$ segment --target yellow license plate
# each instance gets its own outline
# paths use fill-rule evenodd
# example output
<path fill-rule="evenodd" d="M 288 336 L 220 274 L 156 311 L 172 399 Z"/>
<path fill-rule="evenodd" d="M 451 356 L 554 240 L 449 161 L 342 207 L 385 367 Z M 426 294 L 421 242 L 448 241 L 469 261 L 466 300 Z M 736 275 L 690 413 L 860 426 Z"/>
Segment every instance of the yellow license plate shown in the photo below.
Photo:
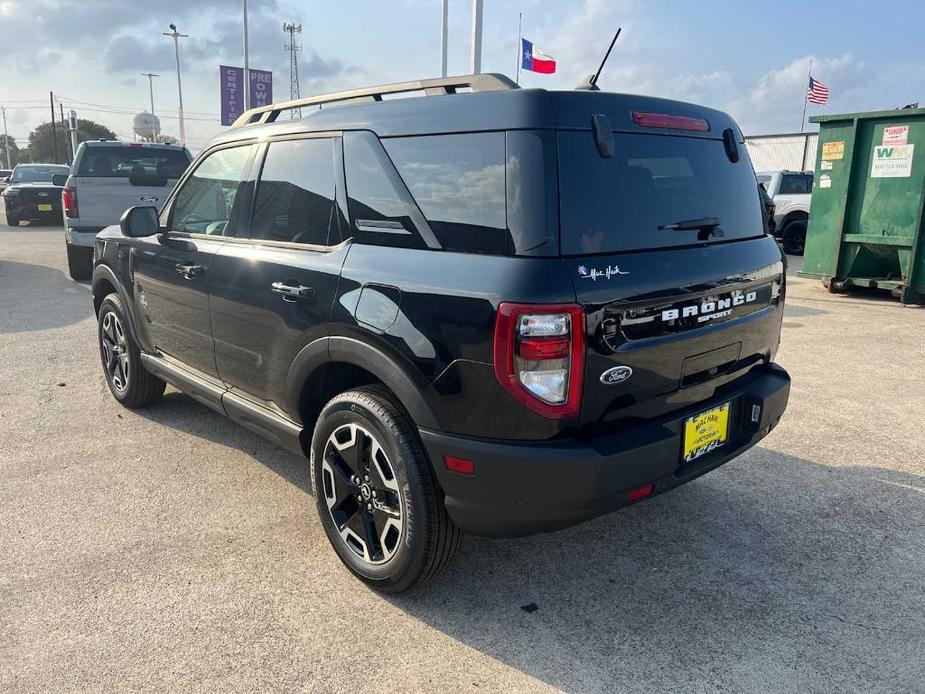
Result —
<path fill-rule="evenodd" d="M 51 212 L 53 208 L 51 204 L 38 204 L 38 211 L 43 212 Z"/>
<path fill-rule="evenodd" d="M 684 429 L 683 461 L 689 462 L 717 448 L 726 442 L 728 434 L 730 403 L 727 403 L 690 418 L 686 420 Z"/>

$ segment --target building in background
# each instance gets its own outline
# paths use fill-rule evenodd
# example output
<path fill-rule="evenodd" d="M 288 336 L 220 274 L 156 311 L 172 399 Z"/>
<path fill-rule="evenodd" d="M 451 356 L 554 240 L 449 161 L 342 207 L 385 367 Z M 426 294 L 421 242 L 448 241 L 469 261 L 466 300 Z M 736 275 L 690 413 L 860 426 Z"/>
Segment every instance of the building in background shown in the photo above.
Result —
<path fill-rule="evenodd" d="M 794 133 L 792 134 L 774 134 L 745 137 L 746 146 L 755 171 L 785 170 L 798 171 L 810 171 L 814 170 L 818 133 Z"/>

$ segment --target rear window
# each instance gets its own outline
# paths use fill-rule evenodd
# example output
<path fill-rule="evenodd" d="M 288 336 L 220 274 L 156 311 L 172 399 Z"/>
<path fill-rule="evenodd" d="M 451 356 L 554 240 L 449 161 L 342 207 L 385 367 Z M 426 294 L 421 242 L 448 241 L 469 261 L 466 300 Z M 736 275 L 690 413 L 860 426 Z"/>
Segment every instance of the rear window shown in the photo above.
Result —
<path fill-rule="evenodd" d="M 27 166 L 16 167 L 13 171 L 11 177 L 11 183 L 50 183 L 54 175 L 62 174 L 67 175 L 70 169 L 66 166 L 44 166 L 31 165 Z"/>
<path fill-rule="evenodd" d="M 658 228 L 684 221 L 713 217 L 719 219 L 721 236 L 709 236 L 710 242 L 763 235 L 762 217 L 755 177 L 743 145 L 737 164 L 729 160 L 722 141 L 678 136 L 615 133 L 615 155 L 609 158 L 600 156 L 591 131 L 563 131 L 558 134 L 560 175 L 561 244 L 563 255 L 576 255 L 649 249 L 700 243 L 697 230 L 671 230 Z"/>
<path fill-rule="evenodd" d="M 781 194 L 810 194 L 812 191 L 812 186 L 813 176 L 810 174 L 783 174 L 779 192 Z"/>
<path fill-rule="evenodd" d="M 144 147 L 118 146 L 86 147 L 82 156 L 77 174 L 79 176 L 114 177 L 157 177 L 171 179 L 177 179 L 182 175 L 190 162 L 189 155 L 182 149 L 157 149 Z"/>

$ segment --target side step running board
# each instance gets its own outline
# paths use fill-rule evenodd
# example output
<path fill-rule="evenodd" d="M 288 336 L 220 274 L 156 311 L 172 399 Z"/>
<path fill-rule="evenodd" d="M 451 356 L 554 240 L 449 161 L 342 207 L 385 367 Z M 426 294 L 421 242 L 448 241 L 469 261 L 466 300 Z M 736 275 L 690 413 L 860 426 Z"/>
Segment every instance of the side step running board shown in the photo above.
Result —
<path fill-rule="evenodd" d="M 303 429 L 297 424 L 286 418 L 227 389 L 222 385 L 155 355 L 141 353 L 141 359 L 144 367 L 152 374 L 173 385 L 187 395 L 248 429 L 301 456 L 305 456 L 300 437 Z"/>

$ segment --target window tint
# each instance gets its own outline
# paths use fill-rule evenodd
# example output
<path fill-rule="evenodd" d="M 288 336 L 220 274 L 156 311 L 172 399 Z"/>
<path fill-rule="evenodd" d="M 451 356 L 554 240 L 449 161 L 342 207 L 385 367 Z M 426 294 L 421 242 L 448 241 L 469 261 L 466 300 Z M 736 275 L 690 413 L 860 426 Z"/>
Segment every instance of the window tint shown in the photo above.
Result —
<path fill-rule="evenodd" d="M 159 149 L 148 147 L 116 146 L 85 146 L 76 176 L 116 177 L 138 177 L 143 176 L 176 179 L 183 174 L 190 162 L 189 154 L 181 149 Z"/>
<path fill-rule="evenodd" d="M 207 156 L 179 189 L 172 209 L 171 226 L 173 230 L 184 232 L 221 235 L 230 217 L 236 195 L 254 145 L 219 150 Z"/>
<path fill-rule="evenodd" d="M 505 161 L 505 133 L 478 133 L 470 134 L 394 138 L 383 140 L 383 145 L 444 249 L 468 252 L 507 253 L 511 245 L 506 220 Z"/>
<path fill-rule="evenodd" d="M 53 176 L 61 174 L 68 175 L 69 171 L 69 167 L 52 165 L 48 166 L 36 165 L 27 165 L 25 166 L 18 166 L 13 169 L 11 177 L 11 183 L 46 182 L 51 182 Z"/>
<path fill-rule="evenodd" d="M 247 235 L 254 238 L 319 245 L 327 245 L 335 216 L 334 139 L 303 139 L 270 143 L 257 187 L 251 229 Z"/>
<path fill-rule="evenodd" d="M 412 202 L 408 199 L 400 180 L 389 175 L 392 165 L 375 136 L 370 133 L 345 133 L 344 140 L 344 152 L 349 210 L 355 235 L 360 242 L 406 247 L 421 247 L 425 245 L 416 231 L 416 227 L 410 215 Z"/>
<path fill-rule="evenodd" d="M 813 176 L 809 174 L 786 174 L 782 176 L 779 194 L 808 194 L 812 192 L 812 184 Z"/>
<path fill-rule="evenodd" d="M 700 243 L 697 230 L 678 231 L 659 227 L 682 221 L 710 217 L 719 217 L 723 240 L 763 234 L 761 211 L 755 178 L 746 155 L 736 163 L 730 163 L 721 140 L 658 135 L 615 134 L 615 156 L 608 158 L 600 156 L 590 131 L 563 131 L 559 133 L 561 236 L 562 251 L 566 254 L 588 254 L 663 247 Z"/>

